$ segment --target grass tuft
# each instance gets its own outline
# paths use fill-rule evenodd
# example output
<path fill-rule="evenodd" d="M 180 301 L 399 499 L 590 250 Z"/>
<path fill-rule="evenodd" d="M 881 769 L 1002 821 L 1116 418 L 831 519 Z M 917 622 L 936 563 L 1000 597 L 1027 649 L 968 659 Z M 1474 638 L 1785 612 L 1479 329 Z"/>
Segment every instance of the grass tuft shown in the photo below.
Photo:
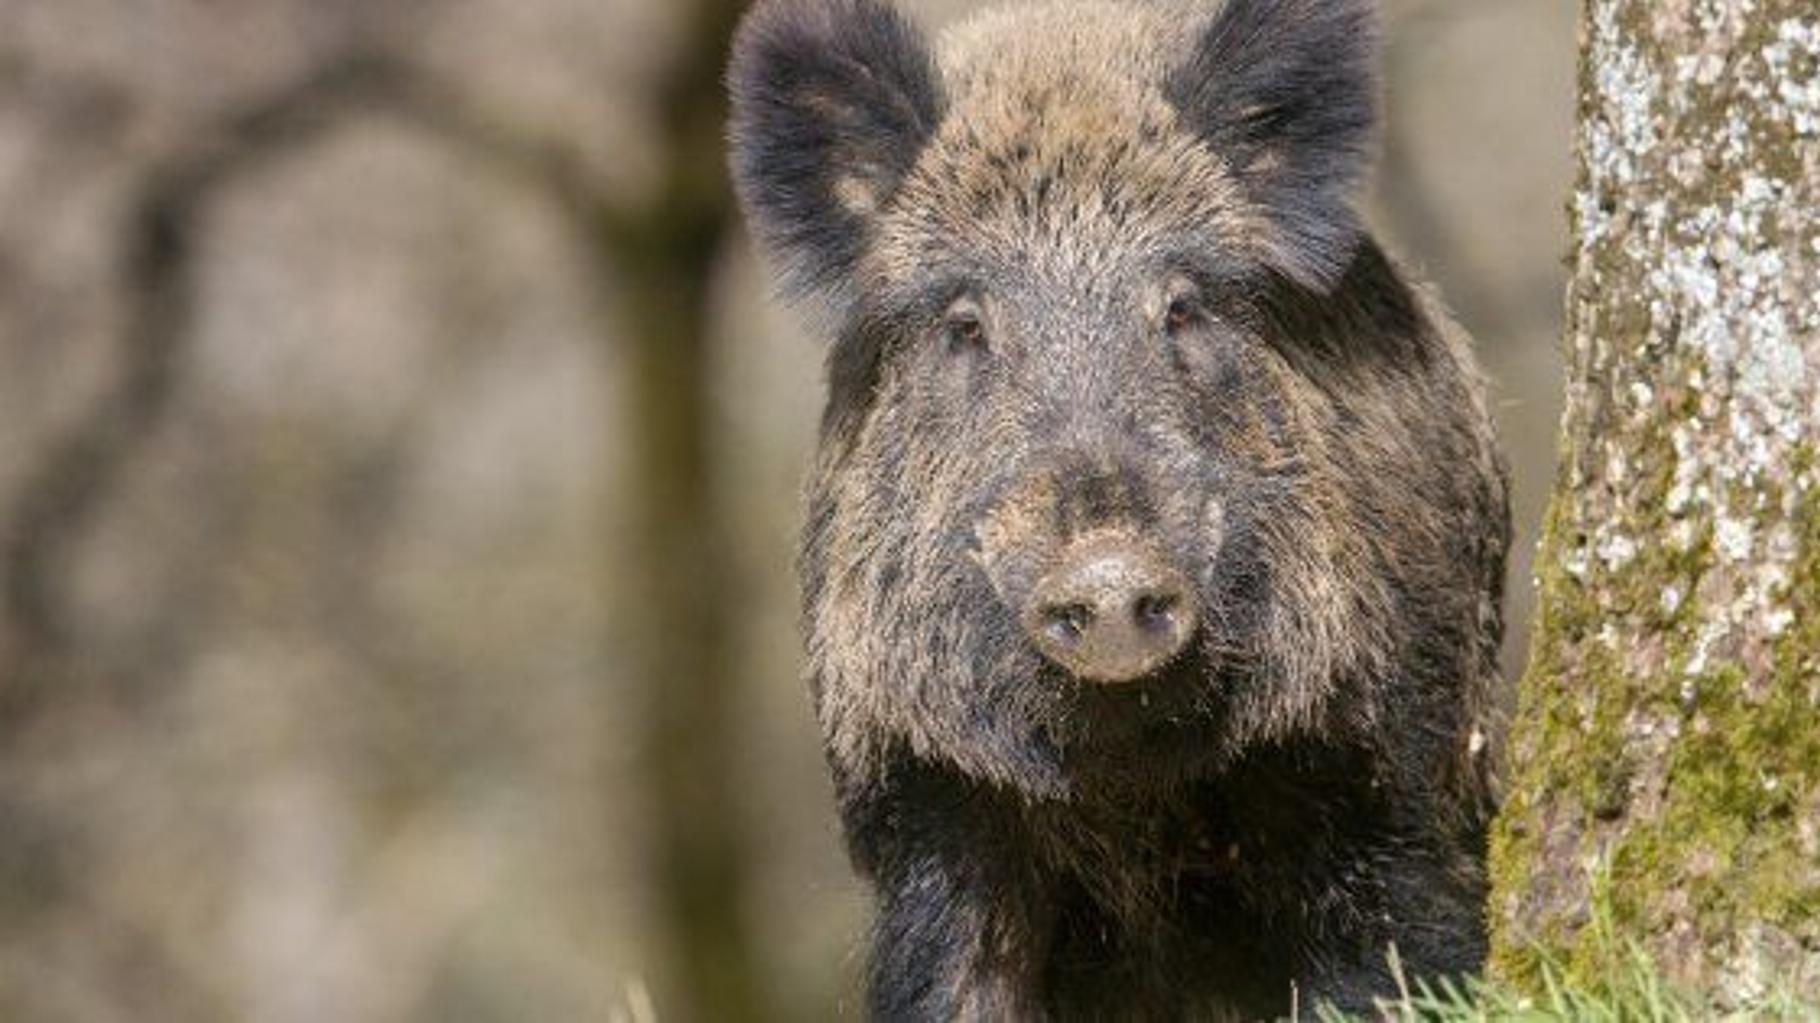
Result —
<path fill-rule="evenodd" d="M 1786 989 L 1773 990 L 1742 1005 L 1717 1007 L 1712 995 L 1680 988 L 1666 979 L 1646 950 L 1635 941 L 1622 937 L 1612 922 L 1608 899 L 1599 897 L 1596 885 L 1591 925 L 1594 969 L 1569 972 L 1558 961 L 1545 957 L 1541 964 L 1539 992 L 1524 992 L 1478 977 L 1459 983 L 1444 979 L 1436 985 L 1409 980 L 1394 946 L 1388 960 L 1400 994 L 1379 1002 L 1377 1018 L 1390 1023 L 1709 1023 L 1715 1021 L 1782 1023 L 1820 1023 L 1820 1002 Z M 1315 1014 L 1319 1023 L 1352 1023 L 1356 1018 L 1323 1005 Z"/>

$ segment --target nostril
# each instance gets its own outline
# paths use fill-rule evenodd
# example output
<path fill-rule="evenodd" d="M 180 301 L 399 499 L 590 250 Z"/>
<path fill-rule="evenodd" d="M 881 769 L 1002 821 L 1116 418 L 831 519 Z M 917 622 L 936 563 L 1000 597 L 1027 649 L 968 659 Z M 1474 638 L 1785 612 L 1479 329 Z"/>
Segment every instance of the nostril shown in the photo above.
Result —
<path fill-rule="evenodd" d="M 1095 616 L 1091 608 L 1082 603 L 1070 603 L 1046 609 L 1043 615 L 1043 628 L 1051 638 L 1060 643 L 1071 644 L 1079 641 L 1093 623 Z"/>
<path fill-rule="evenodd" d="M 1139 628 L 1148 633 L 1164 633 L 1173 629 L 1175 612 L 1181 598 L 1175 594 L 1163 594 L 1146 594 L 1139 597 L 1133 607 L 1134 620 Z"/>

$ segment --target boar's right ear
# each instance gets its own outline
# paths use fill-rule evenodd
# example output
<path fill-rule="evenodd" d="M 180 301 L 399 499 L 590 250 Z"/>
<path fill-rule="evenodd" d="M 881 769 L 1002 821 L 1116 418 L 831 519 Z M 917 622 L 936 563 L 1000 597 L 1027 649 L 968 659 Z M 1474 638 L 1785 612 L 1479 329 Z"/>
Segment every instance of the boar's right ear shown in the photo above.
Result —
<path fill-rule="evenodd" d="M 941 102 L 934 63 L 920 34 L 883 0 L 760 0 L 746 16 L 735 39 L 728 79 L 732 99 L 731 162 L 736 190 L 759 239 L 781 263 L 789 283 L 800 289 L 844 290 L 869 241 L 877 217 L 909 171 L 939 121 Z"/>

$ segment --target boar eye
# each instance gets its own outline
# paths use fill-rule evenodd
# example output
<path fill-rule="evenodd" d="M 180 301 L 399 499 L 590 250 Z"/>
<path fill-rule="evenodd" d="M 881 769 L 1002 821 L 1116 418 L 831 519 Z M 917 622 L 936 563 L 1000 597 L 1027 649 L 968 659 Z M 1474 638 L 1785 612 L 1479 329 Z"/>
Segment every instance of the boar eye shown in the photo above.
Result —
<path fill-rule="evenodd" d="M 1164 319 L 1164 328 L 1170 336 L 1176 336 L 1200 325 L 1205 320 L 1205 312 L 1197 297 L 1191 294 L 1179 294 L 1169 300 Z"/>
<path fill-rule="evenodd" d="M 1166 314 L 1165 323 L 1166 330 L 1173 335 L 1191 327 L 1196 320 L 1197 312 L 1191 300 L 1187 298 L 1177 298 L 1171 301 Z"/>
<path fill-rule="evenodd" d="M 958 304 L 948 312 L 944 318 L 942 329 L 950 352 L 955 353 L 982 350 L 986 347 L 987 339 L 985 326 L 979 310 L 971 302 Z"/>
<path fill-rule="evenodd" d="M 1173 273 L 1164 281 L 1163 292 L 1164 306 L 1162 326 L 1168 336 L 1173 337 L 1202 325 L 1208 317 L 1200 288 L 1185 274 Z"/>

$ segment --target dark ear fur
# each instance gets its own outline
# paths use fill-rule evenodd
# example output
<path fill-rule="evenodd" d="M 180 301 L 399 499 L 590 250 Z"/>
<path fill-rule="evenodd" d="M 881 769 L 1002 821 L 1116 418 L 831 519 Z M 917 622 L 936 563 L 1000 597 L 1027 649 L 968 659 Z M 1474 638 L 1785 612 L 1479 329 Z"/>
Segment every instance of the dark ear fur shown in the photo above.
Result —
<path fill-rule="evenodd" d="M 796 287 L 841 292 L 864 249 L 877 212 L 892 196 L 938 123 L 941 101 L 934 63 L 921 36 L 885 0 L 760 0 L 746 16 L 735 39 L 728 79 L 732 97 L 731 159 L 734 182 L 751 224 Z"/>
<path fill-rule="evenodd" d="M 1374 0 L 1227 0 L 1202 33 L 1191 56 L 1171 75 L 1166 91 L 1187 124 L 1232 166 L 1244 189 L 1274 228 L 1263 256 L 1271 266 L 1301 284 L 1323 292 L 1330 290 L 1354 253 L 1360 226 L 1348 200 L 1369 169 L 1378 119 L 1376 20 Z"/>

